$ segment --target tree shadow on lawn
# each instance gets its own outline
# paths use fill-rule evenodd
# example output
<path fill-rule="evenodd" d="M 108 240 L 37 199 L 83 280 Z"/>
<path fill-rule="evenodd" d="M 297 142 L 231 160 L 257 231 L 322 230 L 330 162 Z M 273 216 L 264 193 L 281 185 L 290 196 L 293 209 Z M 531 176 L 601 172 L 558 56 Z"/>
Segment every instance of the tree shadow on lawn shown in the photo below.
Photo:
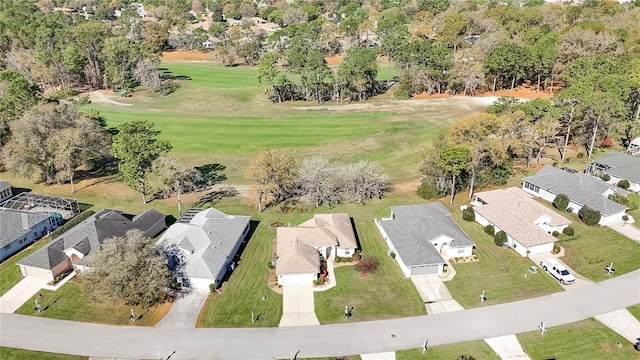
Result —
<path fill-rule="evenodd" d="M 219 283 L 217 288 L 220 289 L 223 283 L 227 282 L 232 274 L 235 270 L 241 263 L 243 253 L 248 243 L 253 236 L 260 222 L 259 220 L 250 220 L 249 226 L 249 230 L 246 236 L 242 242 L 236 253 L 236 254 L 229 264 L 234 263 L 234 270 L 229 269 L 225 274 L 223 278 Z"/>
<path fill-rule="evenodd" d="M 197 205 L 202 205 L 208 203 L 210 203 L 212 206 L 215 205 L 223 199 L 233 197 L 238 195 L 239 193 L 236 188 L 232 187 L 225 187 L 218 190 L 211 191 L 203 196 L 198 200 Z"/>
<path fill-rule="evenodd" d="M 164 79 L 177 80 L 192 80 L 192 76 L 180 75 L 172 75 L 172 71 L 171 71 L 167 68 L 158 68 L 158 70 L 162 72 L 162 76 Z"/>
<path fill-rule="evenodd" d="M 62 297 L 58 296 L 54 301 L 47 305 L 43 308 L 40 310 L 43 312 L 47 310 L 53 305 L 58 302 L 58 300 Z M 37 307 L 36 308 L 35 306 L 34 311 L 37 311 Z"/>

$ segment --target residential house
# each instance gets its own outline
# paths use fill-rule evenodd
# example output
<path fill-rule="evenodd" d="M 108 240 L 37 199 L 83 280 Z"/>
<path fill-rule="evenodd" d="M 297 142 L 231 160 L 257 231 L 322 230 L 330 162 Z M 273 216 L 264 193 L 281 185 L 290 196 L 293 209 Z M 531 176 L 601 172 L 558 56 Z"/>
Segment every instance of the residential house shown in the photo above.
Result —
<path fill-rule="evenodd" d="M 12 191 L 12 184 L 7 182 L 1 181 L 0 182 L 0 203 L 12 197 L 13 196 Z"/>
<path fill-rule="evenodd" d="M 562 194 L 566 195 L 570 201 L 566 212 L 574 213 L 578 213 L 583 205 L 601 212 L 601 219 L 599 224 L 604 226 L 613 222 L 620 221 L 625 214 L 627 207 L 618 203 L 608 199 L 609 195 L 615 193 L 625 196 L 629 193 L 621 188 L 608 184 L 600 179 L 587 174 L 577 173 L 572 173 L 550 166 L 544 166 L 536 175 L 529 177 L 523 179 L 523 190 L 529 193 L 542 198 L 550 202 L 554 200 L 557 195 Z"/>
<path fill-rule="evenodd" d="M 253 17 L 249 18 L 249 20 L 253 25 L 263 24 L 266 24 L 267 22 L 266 20 L 259 17 Z"/>
<path fill-rule="evenodd" d="M 281 29 L 281 27 L 279 24 L 270 22 L 266 22 L 268 23 L 259 23 L 255 25 L 265 32 L 269 34 Z"/>
<path fill-rule="evenodd" d="M 277 281 L 279 285 L 310 284 L 316 279 L 321 271 L 322 261 L 331 261 L 332 256 L 348 257 L 353 255 L 358 246 L 351 220 L 348 214 L 344 213 L 337 214 L 315 214 L 313 218 L 297 226 L 291 227 L 278 227 L 276 233 L 276 247 L 275 262 Z"/>
<path fill-rule="evenodd" d="M 476 221 L 483 226 L 492 225 L 495 233 L 502 231 L 507 235 L 507 241 L 509 246 L 522 256 L 550 253 L 553 249 L 554 245 L 557 239 L 551 234 L 555 231 L 561 232 L 566 227 L 570 225 L 571 221 L 552 210 L 534 200 L 533 196 L 516 187 L 507 188 L 475 193 L 475 202 L 472 203 Z"/>
<path fill-rule="evenodd" d="M 205 48 L 209 49 L 213 49 L 217 46 L 223 41 L 216 37 L 209 37 L 207 40 L 202 43 L 202 46 Z"/>
<path fill-rule="evenodd" d="M 601 177 L 606 174 L 611 178 L 606 182 L 615 186 L 620 180 L 628 180 L 630 185 L 629 190 L 635 192 L 640 192 L 640 157 L 630 155 L 630 154 L 616 152 L 601 157 L 593 161 L 587 166 L 586 173 L 590 174 L 597 177 Z"/>
<path fill-rule="evenodd" d="M 166 228 L 164 215 L 152 209 L 143 212 L 130 219 L 119 210 L 103 209 L 80 223 L 52 241 L 44 247 L 18 262 L 23 276 L 32 276 L 52 281 L 58 276 L 72 269 L 86 269 L 86 257 L 92 253 L 99 251 L 102 243 L 108 238 L 122 236 L 129 230 L 138 229 L 142 231 L 145 237 L 152 238 L 156 236 Z"/>
<path fill-rule="evenodd" d="M 391 206 L 391 217 L 374 220 L 391 253 L 395 254 L 395 259 L 406 277 L 413 277 L 433 274 L 441 275 L 449 258 L 471 256 L 475 244 L 453 220 L 450 214 L 441 203 L 431 203 L 427 204 L 399 206 Z"/>
<path fill-rule="evenodd" d="M 48 233 L 58 227 L 58 222 L 51 214 L 45 213 L 35 213 L 26 211 L 3 208 L 0 208 L 0 261 L 3 261 Z"/>
<path fill-rule="evenodd" d="M 629 145 L 626 151 L 627 154 L 635 156 L 640 156 L 640 137 L 636 137 L 630 141 Z"/>
<path fill-rule="evenodd" d="M 169 266 L 172 270 L 178 272 L 178 278 L 184 289 L 208 289 L 212 283 L 217 288 L 228 270 L 232 270 L 235 266 L 234 258 L 241 245 L 249 233 L 250 225 L 250 216 L 227 215 L 213 208 L 204 210 L 198 209 L 189 209 L 179 221 L 171 226 L 155 244 L 163 249 L 167 257 Z"/>

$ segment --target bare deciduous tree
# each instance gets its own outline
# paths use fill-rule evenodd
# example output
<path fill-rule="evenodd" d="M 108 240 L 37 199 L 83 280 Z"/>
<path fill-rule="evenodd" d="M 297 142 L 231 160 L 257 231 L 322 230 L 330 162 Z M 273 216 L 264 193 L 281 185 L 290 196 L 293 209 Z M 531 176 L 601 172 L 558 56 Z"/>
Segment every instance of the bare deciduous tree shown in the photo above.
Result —
<path fill-rule="evenodd" d="M 378 163 L 367 161 L 359 161 L 359 162 L 342 165 L 339 170 L 339 176 L 341 183 L 341 188 L 344 194 L 346 200 L 360 203 L 364 203 L 365 200 L 373 198 L 382 198 L 389 189 L 390 184 L 387 175 L 383 173 L 383 169 Z"/>
<path fill-rule="evenodd" d="M 157 62 L 150 59 L 143 59 L 137 63 L 134 72 L 134 76 L 137 81 L 143 86 L 149 87 L 151 89 L 156 92 L 160 91 L 162 87 L 161 73 L 157 69 Z"/>
<path fill-rule="evenodd" d="M 304 159 L 298 171 L 298 180 L 301 188 L 302 194 L 308 196 L 316 206 L 327 205 L 331 205 L 338 201 L 339 197 L 335 177 L 336 170 L 326 157 L 320 156 L 315 156 Z"/>
<path fill-rule="evenodd" d="M 175 193 L 178 207 L 179 215 L 182 214 L 181 209 L 181 193 L 188 193 L 196 190 L 198 183 L 204 181 L 201 172 L 194 168 L 184 167 L 180 166 L 178 161 L 175 157 L 169 156 L 165 156 L 158 159 L 154 164 L 154 171 L 159 175 L 161 180 L 171 194 Z"/>

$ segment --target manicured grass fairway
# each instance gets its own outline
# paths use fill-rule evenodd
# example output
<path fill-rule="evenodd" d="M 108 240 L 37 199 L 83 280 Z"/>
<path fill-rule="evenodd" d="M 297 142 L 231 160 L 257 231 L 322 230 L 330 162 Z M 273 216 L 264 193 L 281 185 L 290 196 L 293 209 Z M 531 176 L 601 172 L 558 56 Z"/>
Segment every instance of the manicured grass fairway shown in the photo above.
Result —
<path fill-rule="evenodd" d="M 470 355 L 479 360 L 500 360 L 500 358 L 490 347 L 487 343 L 481 340 L 474 341 L 448 345 L 433 346 L 429 346 L 426 354 L 422 355 L 422 349 L 420 348 L 406 350 L 396 351 L 396 360 L 411 360 L 418 359 L 441 360 L 454 360 L 463 355 Z"/>
<path fill-rule="evenodd" d="M 45 299 L 40 301 L 42 310 L 39 314 L 35 309 L 35 301 L 39 295 L 35 295 L 15 312 L 18 314 L 65 320 L 116 325 L 139 326 L 154 326 L 166 313 L 170 307 L 169 302 L 149 309 L 138 306 L 128 306 L 122 303 L 104 302 L 96 302 L 87 295 L 78 283 L 70 281 L 55 291 L 42 290 L 41 292 Z M 137 317 L 143 316 L 132 323 L 129 319 L 131 307 Z"/>
<path fill-rule="evenodd" d="M 63 354 L 59 354 L 44 352 L 26 350 L 4 347 L 0 347 L 0 359 L 5 360 L 73 360 L 83 360 L 88 359 L 88 357 Z"/>
<path fill-rule="evenodd" d="M 210 63 L 184 62 L 163 62 L 160 68 L 163 72 L 178 79 L 187 78 L 184 81 L 188 83 L 205 87 L 220 89 L 225 89 L 249 87 L 257 87 L 257 67 L 227 67 L 220 65 L 214 65 Z"/>
<path fill-rule="evenodd" d="M 160 138 L 170 141 L 175 152 L 189 154 L 220 153 L 251 153 L 265 147 L 291 148 L 323 145 L 328 143 L 360 138 L 391 130 L 395 126 L 386 120 L 392 113 L 379 112 L 363 114 L 355 113 L 328 114 L 323 112 L 295 113 L 276 115 L 267 117 L 253 116 L 216 116 L 212 114 L 182 114 L 178 116 L 169 112 L 152 112 L 130 108 L 125 111 L 121 108 L 101 106 L 92 106 L 100 111 L 101 115 L 107 120 L 107 127 L 116 127 L 122 123 L 137 120 L 152 120 L 161 132 Z"/>
<path fill-rule="evenodd" d="M 546 295 L 563 290 L 553 278 L 542 273 L 532 274 L 527 270 L 533 263 L 529 259 L 523 258 L 513 251 L 496 246 L 491 237 L 484 233 L 482 226 L 475 222 L 467 222 L 462 219 L 462 213 L 458 207 L 466 201 L 465 193 L 459 195 L 454 203 L 454 207 L 450 207 L 446 201 L 445 205 L 452 214 L 452 218 L 456 221 L 469 237 L 474 240 L 479 261 L 453 265 L 457 273 L 452 281 L 445 283 L 452 296 L 465 308 L 487 306 Z M 482 304 L 479 300 L 479 295 L 485 290 L 488 301 Z"/>
<path fill-rule="evenodd" d="M 597 320 L 591 318 L 571 324 L 549 328 L 543 337 L 538 330 L 517 335 L 518 340 L 527 354 L 533 359 L 561 359 L 565 360 L 602 359 L 612 360 L 617 359 L 623 360 L 638 359 L 638 353 L 630 342 Z M 622 349 L 615 346 L 618 342 L 622 343 Z"/>

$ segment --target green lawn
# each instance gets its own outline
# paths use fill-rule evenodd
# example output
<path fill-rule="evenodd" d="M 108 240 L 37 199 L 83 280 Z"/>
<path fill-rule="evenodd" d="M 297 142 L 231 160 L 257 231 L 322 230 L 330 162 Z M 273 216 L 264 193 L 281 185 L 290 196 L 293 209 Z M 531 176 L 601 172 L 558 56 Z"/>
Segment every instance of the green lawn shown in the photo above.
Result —
<path fill-rule="evenodd" d="M 591 318 L 578 322 L 548 329 L 543 337 L 538 330 L 517 335 L 518 340 L 527 354 L 533 359 L 558 359 L 569 360 L 598 359 L 619 360 L 638 359 L 638 353 L 631 343 L 595 319 Z M 615 346 L 618 342 L 622 344 L 622 349 Z"/>
<path fill-rule="evenodd" d="M 607 227 L 593 226 L 587 226 L 575 215 L 562 214 L 573 222 L 572 226 L 578 238 L 574 240 L 562 241 L 558 242 L 565 250 L 565 256 L 561 259 L 578 273 L 596 282 L 604 280 L 636 270 L 640 267 L 640 245 L 615 231 Z M 615 273 L 608 274 L 605 267 L 614 261 Z M 540 200 L 542 204 L 556 211 L 550 203 Z"/>
<path fill-rule="evenodd" d="M 454 360 L 463 355 L 470 355 L 479 360 L 500 360 L 500 358 L 490 347 L 487 343 L 481 340 L 474 341 L 455 344 L 435 346 L 429 346 L 425 355 L 422 354 L 422 348 L 396 351 L 396 359 L 399 360 L 427 359 L 432 360 Z"/>
<path fill-rule="evenodd" d="M 635 317 L 640 321 L 640 304 L 638 304 L 628 308 L 628 311 Z"/>
<path fill-rule="evenodd" d="M 225 89 L 249 87 L 257 87 L 257 67 L 227 67 L 220 65 L 208 63 L 188 62 L 163 62 L 160 69 L 165 73 L 178 79 L 184 79 L 183 81 L 188 83 L 210 88 L 221 89 Z"/>
<path fill-rule="evenodd" d="M 634 210 L 631 210 L 627 211 L 627 215 L 628 214 L 634 218 L 636 222 L 635 226 L 640 226 L 640 195 L 631 193 L 633 194 L 626 195 L 628 196 L 626 197 L 638 205 L 638 209 Z"/>
<path fill-rule="evenodd" d="M 527 269 L 534 263 L 528 259 L 522 257 L 513 251 L 496 246 L 491 237 L 484 233 L 482 226 L 475 222 L 467 222 L 462 219 L 462 212 L 457 209 L 466 199 L 462 193 L 454 203 L 454 208 L 445 203 L 451 213 L 453 218 L 476 244 L 475 251 L 480 261 L 453 265 L 458 274 L 451 281 L 446 283 L 447 288 L 455 299 L 465 308 L 485 306 L 542 296 L 562 290 L 561 286 L 552 278 L 540 272 L 532 275 Z M 484 289 L 488 300 L 481 305 L 479 297 Z"/>
<path fill-rule="evenodd" d="M 80 285 L 71 280 L 56 291 L 43 290 L 39 292 L 45 297 L 40 301 L 42 312 L 35 311 L 35 301 L 40 294 L 35 295 L 15 312 L 19 314 L 65 320 L 116 325 L 154 326 L 168 311 L 170 304 L 163 304 L 149 309 L 138 306 L 128 306 L 121 303 L 97 302 L 85 293 Z M 131 307 L 138 318 L 133 324 L 129 318 Z"/>
<path fill-rule="evenodd" d="M 227 283 L 223 285 L 221 294 L 212 295 L 201 313 L 200 327 L 225 327 L 278 326 L 282 311 L 282 296 L 269 289 L 267 285 L 268 277 L 267 264 L 271 257 L 276 231 L 268 226 L 275 221 L 296 225 L 312 217 L 312 213 L 331 212 L 346 212 L 353 215 L 364 256 L 376 256 L 380 262 L 379 270 L 362 279 L 353 266 L 336 267 L 337 286 L 331 290 L 315 293 L 316 314 L 321 323 L 337 323 L 344 322 L 344 305 L 354 306 L 354 316 L 348 321 L 358 321 L 419 315 L 426 314 L 424 306 L 412 282 L 403 278 L 396 263 L 387 255 L 386 248 L 373 223 L 373 217 L 389 216 L 388 206 L 405 203 L 412 198 L 397 196 L 391 196 L 383 200 L 370 202 L 367 206 L 348 204 L 332 208 L 314 209 L 304 213 L 281 214 L 273 207 L 260 214 L 255 214 L 255 209 L 232 203 L 231 201 L 221 203 L 215 207 L 222 211 L 232 214 L 251 214 L 253 219 L 260 222 L 242 254 L 240 263 Z M 257 323 L 251 324 L 251 311 L 262 316 Z M 261 300 L 266 295 L 267 301 Z"/>
<path fill-rule="evenodd" d="M 32 360 L 79 360 L 88 359 L 88 357 L 62 354 L 58 354 L 45 352 L 17 349 L 16 348 L 0 347 L 0 358 L 4 360 L 23 360 L 27 359 Z"/>
<path fill-rule="evenodd" d="M 335 273 L 337 285 L 329 290 L 315 293 L 315 312 L 321 324 L 352 322 L 421 315 L 426 315 L 425 307 L 412 281 L 405 278 L 396 262 L 391 257 L 387 256 L 387 247 L 373 222 L 373 217 L 363 217 L 359 215 L 354 220 L 363 252 L 363 256 L 372 256 L 379 259 L 379 268 L 362 279 L 354 266 L 343 266 L 335 268 Z M 345 321 L 344 314 L 344 306 L 354 306 L 353 316 Z"/>

